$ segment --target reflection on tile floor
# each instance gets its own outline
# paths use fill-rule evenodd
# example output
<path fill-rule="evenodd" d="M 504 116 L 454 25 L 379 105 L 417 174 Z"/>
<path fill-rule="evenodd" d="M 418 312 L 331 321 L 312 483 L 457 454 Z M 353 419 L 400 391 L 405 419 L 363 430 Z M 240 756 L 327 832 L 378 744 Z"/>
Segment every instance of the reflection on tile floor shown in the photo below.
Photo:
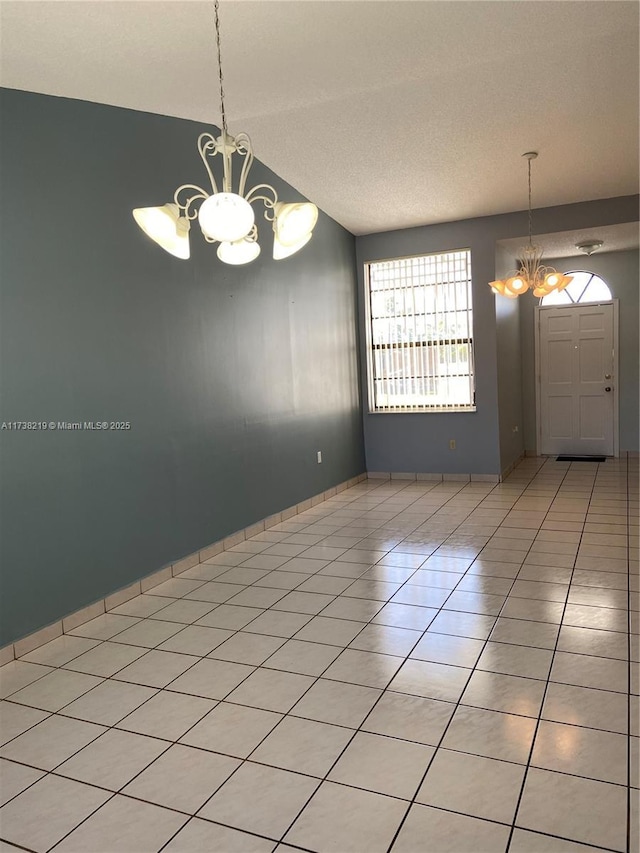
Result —
<path fill-rule="evenodd" d="M 54 640 L 0 670 L 0 849 L 89 853 L 305 851 L 439 853 L 587 853 L 598 850 L 638 853 L 638 619 L 638 459 L 590 464 L 527 458 L 503 484 L 367 480 Z"/>

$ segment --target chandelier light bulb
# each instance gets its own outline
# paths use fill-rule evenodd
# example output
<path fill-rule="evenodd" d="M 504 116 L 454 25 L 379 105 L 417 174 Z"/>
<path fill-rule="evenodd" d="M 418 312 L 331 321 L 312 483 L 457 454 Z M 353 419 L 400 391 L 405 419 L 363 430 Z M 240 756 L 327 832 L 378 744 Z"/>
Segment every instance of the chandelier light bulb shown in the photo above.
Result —
<path fill-rule="evenodd" d="M 512 297 L 516 297 L 526 292 L 529 288 L 529 282 L 520 276 L 511 276 L 505 283 L 505 288 L 504 295 Z"/>
<path fill-rule="evenodd" d="M 221 192 L 210 196 L 202 203 L 198 215 L 199 223 L 204 234 L 212 240 L 223 242 L 234 242 L 242 239 L 252 230 L 255 218 L 253 209 L 250 203 L 240 196 L 234 193 Z"/>

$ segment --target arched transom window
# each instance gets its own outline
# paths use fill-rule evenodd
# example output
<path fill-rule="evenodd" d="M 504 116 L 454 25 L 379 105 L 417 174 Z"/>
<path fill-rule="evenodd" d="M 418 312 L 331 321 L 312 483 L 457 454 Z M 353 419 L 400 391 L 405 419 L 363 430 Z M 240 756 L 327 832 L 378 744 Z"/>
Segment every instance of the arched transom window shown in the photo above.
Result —
<path fill-rule="evenodd" d="M 565 305 L 583 303 L 607 301 L 612 299 L 611 291 L 605 281 L 596 274 L 582 270 L 566 271 L 567 275 L 573 276 L 573 281 L 562 291 L 555 291 L 542 298 L 541 305 Z"/>

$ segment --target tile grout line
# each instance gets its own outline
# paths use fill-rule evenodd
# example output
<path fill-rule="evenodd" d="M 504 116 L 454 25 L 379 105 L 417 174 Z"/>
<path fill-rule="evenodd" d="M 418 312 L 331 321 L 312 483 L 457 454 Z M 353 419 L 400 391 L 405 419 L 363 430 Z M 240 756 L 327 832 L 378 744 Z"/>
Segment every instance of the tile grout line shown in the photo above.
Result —
<path fill-rule="evenodd" d="M 440 738 L 433 755 L 431 758 L 406 811 L 404 816 L 396 830 L 390 844 L 387 849 L 387 853 L 391 852 L 414 805 L 420 789 L 428 775 L 429 771 L 434 760 L 445 739 L 450 726 L 457 711 L 460 706 L 462 697 L 469 683 L 473 674 L 476 670 L 477 660 L 474 666 L 456 704 L 455 708 Z M 510 591 L 512 589 L 524 564 L 524 559 L 520 568 L 515 576 L 512 580 Z M 480 655 L 484 651 L 491 635 L 491 630 L 484 642 Z M 556 496 L 560 487 L 566 476 L 566 473 L 556 490 Z M 500 611 L 501 613 L 508 599 L 508 593 L 502 606 Z M 525 555 L 525 558 L 531 551 L 534 539 Z M 530 482 L 534 480 L 538 472 L 537 470 Z M 495 622 L 499 617 L 499 613 L 494 622 L 495 628 Z M 527 491 L 525 487 L 523 494 Z M 510 843 L 507 843 L 507 850 Z"/>
<path fill-rule="evenodd" d="M 589 501 L 586 510 L 579 543 L 569 581 L 567 596 L 564 603 L 557 636 L 546 681 L 539 712 L 536 722 L 523 777 L 508 839 L 505 853 L 509 853 L 528 776 L 535 747 L 549 685 L 554 662 L 556 658 L 557 651 L 571 588 L 571 584 L 575 571 L 575 565 L 578 559 L 579 552 L 593 494 L 597 480 L 598 469 L 593 479 Z M 563 483 L 571 469 L 570 465 L 562 481 Z"/>

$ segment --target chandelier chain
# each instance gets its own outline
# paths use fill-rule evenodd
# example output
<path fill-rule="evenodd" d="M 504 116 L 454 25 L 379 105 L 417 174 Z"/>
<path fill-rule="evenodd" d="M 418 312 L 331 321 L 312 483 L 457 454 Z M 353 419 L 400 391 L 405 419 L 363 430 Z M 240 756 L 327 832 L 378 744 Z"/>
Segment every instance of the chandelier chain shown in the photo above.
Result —
<path fill-rule="evenodd" d="M 225 107 L 224 97 L 223 76 L 221 58 L 220 28 L 219 13 L 219 0 L 215 0 L 214 4 L 215 18 L 216 43 L 217 47 L 218 69 L 221 115 L 223 136 L 227 137 L 227 125 Z"/>
<path fill-rule="evenodd" d="M 528 221 L 529 241 L 530 246 L 532 242 L 532 201 L 531 178 L 531 161 L 529 158 L 528 163 Z"/>

